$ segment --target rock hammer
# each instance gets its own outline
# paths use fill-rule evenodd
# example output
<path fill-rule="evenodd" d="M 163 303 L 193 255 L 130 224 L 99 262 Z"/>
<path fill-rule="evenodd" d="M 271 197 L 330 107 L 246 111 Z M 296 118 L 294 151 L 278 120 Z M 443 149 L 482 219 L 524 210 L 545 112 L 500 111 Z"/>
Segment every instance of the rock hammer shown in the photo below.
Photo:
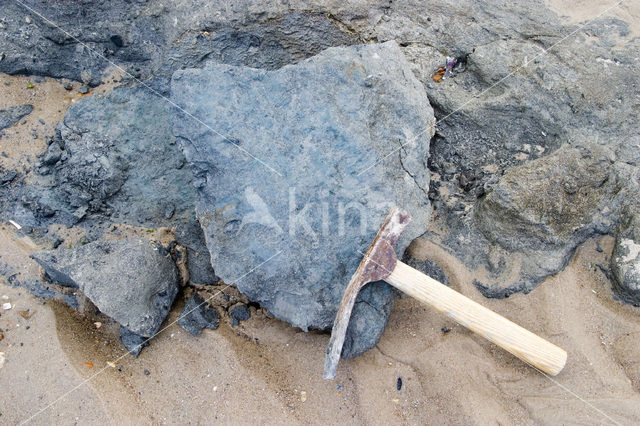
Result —
<path fill-rule="evenodd" d="M 410 215 L 395 206 L 389 213 L 350 281 L 346 289 L 336 314 L 329 344 L 326 353 L 323 376 L 326 380 L 334 378 L 342 349 L 349 320 L 358 293 L 367 283 L 383 280 L 405 293 L 447 315 L 455 321 L 499 346 L 529 364 L 548 374 L 555 376 L 562 370 L 566 362 L 567 354 L 564 350 L 439 282 L 398 260 L 393 247 L 411 219 Z"/>

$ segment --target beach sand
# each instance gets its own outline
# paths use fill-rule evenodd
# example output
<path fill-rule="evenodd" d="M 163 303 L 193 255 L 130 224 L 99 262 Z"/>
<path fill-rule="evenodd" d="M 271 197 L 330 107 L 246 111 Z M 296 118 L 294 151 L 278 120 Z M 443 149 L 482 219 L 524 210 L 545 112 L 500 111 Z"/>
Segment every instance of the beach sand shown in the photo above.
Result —
<path fill-rule="evenodd" d="M 159 334 L 136 360 L 125 351 L 118 339 L 118 325 L 90 311 L 80 314 L 55 301 L 42 302 L 20 288 L 12 288 L 1 278 L 0 296 L 6 295 L 13 308 L 0 314 L 0 351 L 6 354 L 0 373 L 0 423 L 48 424 L 167 423 L 381 424 L 640 424 L 640 309 L 615 301 L 610 282 L 597 265 L 607 266 L 614 239 L 605 236 L 585 242 L 564 271 L 544 281 L 529 294 L 516 294 L 504 300 L 485 299 L 471 283 L 475 275 L 433 241 L 419 239 L 410 247 L 414 258 L 435 260 L 444 270 L 453 288 L 567 350 L 567 367 L 553 379 L 409 297 L 397 301 L 383 337 L 375 348 L 353 360 L 342 360 L 334 381 L 321 379 L 328 333 L 300 331 L 252 307 L 252 317 L 234 328 L 225 316 L 218 329 L 193 337 L 175 323 L 182 305 L 177 302 Z M 68 106 L 81 96 L 76 91 L 65 91 L 60 82 L 48 79 L 27 90 L 29 78 L 0 75 L 0 80 L 10 82 L 9 86 L 0 83 L 0 109 L 29 102 L 36 107 L 24 123 L 5 130 L 0 149 L 9 155 L 1 160 L 3 166 L 29 168 L 45 147 L 44 136 L 50 134 Z M 0 225 L 0 260 L 18 267 L 22 277 L 41 276 L 40 268 L 27 257 L 38 246 L 9 225 Z M 550 7 L 571 22 L 580 22 L 598 14 L 603 8 L 601 4 L 577 7 L 572 2 L 554 1 Z M 219 286 L 201 292 L 215 306 L 222 307 L 225 294 L 241 299 L 233 287 Z M 635 32 L 640 21 L 637 7 L 630 2 L 618 12 L 619 19 L 629 19 Z M 66 242 L 74 243 L 82 235 L 69 232 Z M 37 128 L 38 139 L 32 138 L 32 128 Z"/>

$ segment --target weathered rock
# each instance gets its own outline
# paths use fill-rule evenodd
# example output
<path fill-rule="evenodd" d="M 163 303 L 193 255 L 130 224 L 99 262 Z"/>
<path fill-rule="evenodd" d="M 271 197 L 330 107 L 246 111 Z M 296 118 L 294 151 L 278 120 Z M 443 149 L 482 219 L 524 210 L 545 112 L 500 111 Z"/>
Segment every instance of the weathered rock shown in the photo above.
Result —
<path fill-rule="evenodd" d="M 390 2 L 386 0 L 264 2 L 260 0 L 243 0 L 237 5 L 221 8 L 215 3 L 194 0 L 142 2 L 96 1 L 76 7 L 64 7 L 42 0 L 30 0 L 25 3 L 64 29 L 65 33 L 17 3 L 8 2 L 0 19 L 0 71 L 12 74 L 39 74 L 57 77 L 66 76 L 92 86 L 105 81 L 110 63 L 87 49 L 93 49 L 163 93 L 167 92 L 167 80 L 178 67 L 197 67 L 209 60 L 272 70 L 307 58 L 330 46 L 397 40 L 408 59 L 414 75 L 424 83 L 438 119 L 438 132 L 431 144 L 430 169 L 435 174 L 428 191 L 438 214 L 436 227 L 445 231 L 441 244 L 472 268 L 505 269 L 509 267 L 526 285 L 510 285 L 509 291 L 528 291 L 537 279 L 520 274 L 495 245 L 488 256 L 486 238 L 473 230 L 476 202 L 493 188 L 505 170 L 550 154 L 564 144 L 574 146 L 587 137 L 603 139 L 616 154 L 616 161 L 639 167 L 637 111 L 640 40 L 628 23 L 607 14 L 588 21 L 579 31 L 564 22 L 557 4 L 540 1 L 511 3 L 507 9 L 487 0 L 466 0 L 439 3 L 437 8 L 425 8 L 424 2 Z M 39 186 L 32 191 L 20 191 L 21 178 L 0 186 L 0 215 L 36 227 L 61 220 L 57 215 L 48 220 L 41 215 L 52 211 L 39 196 L 47 191 Z M 436 84 L 431 77 L 448 55 L 465 64 L 465 70 Z M 502 290 L 495 292 L 478 282 L 485 295 L 506 296 Z M 94 212 L 80 209 L 76 215 L 92 219 Z M 123 215 L 117 220 L 128 221 L 132 216 Z M 424 238 L 440 238 L 429 233 Z"/>
<path fill-rule="evenodd" d="M 174 262 L 163 253 L 160 246 L 147 240 L 135 239 L 124 239 L 115 241 L 98 241 L 71 249 L 43 250 L 31 255 L 44 269 L 48 277 L 61 284 L 78 288 L 104 313 L 134 333 L 148 337 L 154 335 L 167 315 L 178 290 L 178 275 Z"/>
<path fill-rule="evenodd" d="M 198 193 L 197 212 L 217 274 L 281 319 L 301 328 L 329 329 L 348 281 L 391 206 L 397 204 L 408 210 L 414 218 L 396 249 L 401 254 L 413 238 L 425 232 L 431 209 L 426 194 L 429 183 L 427 163 L 429 140 L 434 131 L 434 117 L 422 86 L 414 77 L 396 43 L 329 49 L 308 60 L 273 71 L 209 64 L 205 68 L 177 71 L 172 80 L 172 100 L 203 123 L 191 120 L 176 112 L 173 129 L 189 161 L 193 163 Z M 345 346 L 346 357 L 374 345 L 386 323 L 392 292 L 382 283 L 361 295 L 354 311 L 354 322 L 366 325 L 358 335 L 351 335 L 351 341 L 365 342 L 354 353 L 351 346 Z"/>
<path fill-rule="evenodd" d="M 184 305 L 177 323 L 194 336 L 196 336 L 200 334 L 204 328 L 208 328 L 214 330 L 218 328 L 219 322 L 219 315 L 216 309 L 206 305 L 205 300 L 195 292 L 187 301 Z"/>
<path fill-rule="evenodd" d="M 0 135 L 2 130 L 15 124 L 20 121 L 23 117 L 29 114 L 33 111 L 33 105 L 24 105 L 12 107 L 5 110 L 0 110 Z"/>
<path fill-rule="evenodd" d="M 593 234 L 611 232 L 622 202 L 617 196 L 620 186 L 612 171 L 612 151 L 598 145 L 591 144 L 578 148 L 564 147 L 550 155 L 510 169 L 480 202 L 475 213 L 475 223 L 482 236 L 466 234 L 477 241 L 484 236 L 487 245 L 475 255 L 486 256 L 484 262 L 496 283 L 475 283 L 484 294 L 493 297 L 505 297 L 516 291 L 528 291 L 544 278 L 560 270 L 568 263 L 576 247 Z M 518 270 L 513 274 L 513 267 Z"/>
<path fill-rule="evenodd" d="M 138 357 L 143 348 L 149 345 L 148 338 L 135 333 L 123 326 L 120 326 L 120 339 L 123 345 L 127 350 L 134 358 Z"/>
<path fill-rule="evenodd" d="M 246 305 L 239 304 L 241 305 L 237 305 L 230 310 L 230 316 L 232 319 L 232 326 L 237 326 L 240 321 L 244 321 L 249 319 L 251 315 L 249 310 Z"/>
<path fill-rule="evenodd" d="M 622 226 L 617 235 L 610 263 L 615 292 L 622 300 L 635 306 L 640 306 L 640 221 L 638 216 L 634 215 Z"/>
<path fill-rule="evenodd" d="M 58 124 L 54 139 L 40 159 L 39 168 L 41 174 L 40 187 L 33 185 L 21 198 L 14 215 L 24 223 L 34 226 L 55 222 L 70 226 L 81 220 L 97 217 L 107 218 L 109 222 L 121 222 L 148 227 L 166 226 L 169 220 L 180 222 L 191 217 L 195 200 L 195 190 L 191 183 L 192 175 L 184 166 L 186 162 L 171 133 L 169 122 L 169 103 L 142 88 L 118 88 L 104 95 L 95 95 L 81 100 L 70 107 L 63 121 Z"/>
<path fill-rule="evenodd" d="M 322 10 L 291 12 L 289 7 L 281 6 L 273 9 L 273 13 L 264 13 L 265 4 L 258 2 L 252 7 L 248 2 L 229 8 L 201 1 L 158 2 L 151 4 L 123 0 L 101 1 L 75 7 L 54 7 L 47 1 L 29 0 L 30 6 L 46 17 L 47 22 L 17 3 L 4 3 L 1 25 L 0 50 L 4 56 L 0 63 L 0 72 L 44 75 L 59 78 L 65 77 L 94 86 L 106 81 L 111 63 L 116 64 L 132 75 L 163 91 L 173 71 L 181 67 L 198 65 L 206 60 L 274 69 L 286 64 L 306 58 L 330 46 L 352 44 L 358 39 L 356 35 L 342 28 Z M 25 24 L 24 15 L 30 15 L 31 22 Z"/>
<path fill-rule="evenodd" d="M 176 242 L 182 246 L 187 248 L 187 265 L 189 272 L 189 279 L 192 284 L 203 285 L 216 283 L 219 279 L 215 274 L 211 264 L 211 258 L 206 243 L 204 235 L 199 223 L 195 217 L 191 217 L 185 222 L 180 224 L 176 227 L 175 234 Z"/>

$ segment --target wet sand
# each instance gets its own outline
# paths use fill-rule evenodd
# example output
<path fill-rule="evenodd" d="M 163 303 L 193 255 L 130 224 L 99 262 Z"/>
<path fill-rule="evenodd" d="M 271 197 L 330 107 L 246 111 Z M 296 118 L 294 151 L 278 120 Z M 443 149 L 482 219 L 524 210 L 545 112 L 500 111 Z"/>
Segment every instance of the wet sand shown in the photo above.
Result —
<path fill-rule="evenodd" d="M 8 359 L 0 373 L 2 392 L 3 422 L 17 423 L 35 414 L 33 423 L 126 423 L 241 422 L 334 424 L 349 421 L 371 424 L 405 423 L 492 424 L 553 423 L 576 424 L 640 423 L 640 310 L 611 299 L 610 284 L 595 263 L 605 263 L 613 243 L 610 236 L 584 243 L 566 270 L 544 282 L 528 295 L 516 294 L 505 300 L 485 300 L 470 282 L 474 275 L 432 242 L 418 241 L 412 248 L 415 257 L 432 259 L 443 265 L 452 287 L 563 347 L 569 354 L 567 366 L 558 377 L 550 378 L 411 298 L 398 300 L 386 330 L 378 346 L 355 360 L 342 360 L 335 381 L 324 381 L 321 377 L 327 333 L 305 333 L 252 308 L 252 318 L 233 328 L 226 317 L 217 331 L 205 330 L 201 336 L 194 338 L 175 323 L 181 307 L 175 306 L 162 331 L 136 360 L 124 352 L 118 340 L 118 326 L 103 316 L 82 315 L 54 301 L 43 304 L 20 289 L 0 285 L 0 293 L 8 295 L 15 307 L 0 316 L 5 338 L 0 344 Z M 6 261 L 8 251 L 22 250 L 6 227 L 1 231 L 2 247 L 0 258 Z M 222 295 L 236 290 L 220 286 L 209 293 L 215 306 L 224 303 Z M 17 311 L 29 309 L 30 320 L 20 317 Z M 397 390 L 397 377 L 402 378 L 402 390 Z M 38 268 L 29 261 L 24 265 L 29 269 Z M 104 324 L 97 330 L 94 321 Z M 597 252 L 596 243 L 605 250 Z"/>

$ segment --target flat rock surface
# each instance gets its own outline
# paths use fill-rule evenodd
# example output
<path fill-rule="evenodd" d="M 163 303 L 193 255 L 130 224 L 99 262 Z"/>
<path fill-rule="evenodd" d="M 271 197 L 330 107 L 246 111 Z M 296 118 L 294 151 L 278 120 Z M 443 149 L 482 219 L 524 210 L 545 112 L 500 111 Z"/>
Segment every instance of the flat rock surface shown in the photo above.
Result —
<path fill-rule="evenodd" d="M 172 81 L 172 98 L 182 110 L 175 114 L 172 128 L 188 160 L 193 164 L 198 196 L 196 208 L 217 275 L 285 321 L 303 329 L 330 329 L 345 287 L 391 206 L 398 205 L 409 211 L 414 218 L 396 248 L 401 255 L 412 239 L 426 231 L 431 208 L 427 196 L 429 174 L 426 164 L 435 118 L 423 88 L 413 75 L 403 54 L 394 42 L 382 44 L 329 49 L 305 61 L 273 71 L 214 64 L 176 72 Z M 387 321 L 393 295 L 387 285 L 375 285 L 361 295 L 355 309 L 345 355 L 354 355 L 374 346 Z"/>
<path fill-rule="evenodd" d="M 168 313 L 178 290 L 178 275 L 175 265 L 168 255 L 164 254 L 160 246 L 147 240 L 135 239 L 125 239 L 116 241 L 97 241 L 72 249 L 44 250 L 32 254 L 33 258 L 42 266 L 49 277 L 60 284 L 77 287 L 104 313 L 134 333 L 148 337 L 157 332 Z"/>

